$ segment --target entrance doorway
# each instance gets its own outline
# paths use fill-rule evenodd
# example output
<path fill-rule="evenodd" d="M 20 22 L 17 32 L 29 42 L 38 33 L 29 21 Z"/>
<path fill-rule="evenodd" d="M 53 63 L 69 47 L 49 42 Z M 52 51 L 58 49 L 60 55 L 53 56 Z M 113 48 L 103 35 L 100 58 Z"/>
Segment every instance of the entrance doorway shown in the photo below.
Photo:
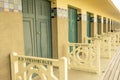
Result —
<path fill-rule="evenodd" d="M 50 15 L 51 7 L 51 2 L 47 0 L 22 0 L 23 14 L 23 24 L 24 28 L 23 26 L 24 32 L 24 43 L 25 55 L 40 57 L 51 58 L 52 56 L 52 42 L 51 38 L 52 40 L 51 34 L 52 30 L 51 32 L 51 19 L 50 17 L 51 13 Z"/>

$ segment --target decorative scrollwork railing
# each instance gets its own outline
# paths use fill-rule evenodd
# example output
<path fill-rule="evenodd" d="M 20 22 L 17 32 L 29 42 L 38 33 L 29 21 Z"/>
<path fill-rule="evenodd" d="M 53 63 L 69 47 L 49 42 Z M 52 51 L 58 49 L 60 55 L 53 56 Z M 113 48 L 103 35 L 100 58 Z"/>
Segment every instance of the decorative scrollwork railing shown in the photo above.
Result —
<path fill-rule="evenodd" d="M 111 36 L 109 35 L 103 34 L 105 35 L 102 35 L 100 36 L 101 40 L 101 54 L 100 52 L 101 57 L 106 58 L 110 58 L 111 56 Z"/>
<path fill-rule="evenodd" d="M 98 43 L 97 40 L 89 44 L 81 43 L 68 43 L 65 48 L 66 54 L 66 56 L 68 60 L 68 64 L 70 69 L 75 69 L 84 71 L 91 72 L 99 73 L 100 71 L 100 47 L 99 49 L 100 45 L 98 44 L 96 43 Z"/>
<path fill-rule="evenodd" d="M 118 42 L 120 45 L 120 32 L 118 32 Z"/>
<path fill-rule="evenodd" d="M 120 45 L 120 33 L 118 32 L 114 32 L 112 35 L 111 33 L 112 37 L 112 41 L 113 39 L 112 44 L 114 47 L 115 45 L 115 47 Z"/>
<path fill-rule="evenodd" d="M 106 58 L 110 58 L 111 56 L 111 51 L 115 51 L 118 45 L 119 47 L 120 43 L 120 34 L 118 32 L 110 33 L 112 32 L 109 33 L 105 33 L 101 35 L 97 36 L 101 41 L 101 49 L 100 47 L 101 51 L 101 54 L 100 52 L 101 57 Z"/>
<path fill-rule="evenodd" d="M 12 80 L 34 80 L 36 79 L 34 77 L 39 77 L 39 79 L 37 79 L 36 80 L 69 80 L 67 78 L 67 60 L 66 58 L 56 59 L 52 59 L 44 58 L 34 57 L 21 55 L 17 55 L 17 53 L 13 53 L 9 56 L 11 56 L 11 68 L 12 76 Z M 57 74 L 59 75 L 55 75 L 54 72 L 54 66 L 59 68 L 57 68 L 57 69 L 59 73 Z"/>
<path fill-rule="evenodd" d="M 115 33 L 111 33 L 111 50 L 114 51 L 116 50 L 116 47 L 117 43 L 116 45 L 117 41 L 117 38 Z"/>

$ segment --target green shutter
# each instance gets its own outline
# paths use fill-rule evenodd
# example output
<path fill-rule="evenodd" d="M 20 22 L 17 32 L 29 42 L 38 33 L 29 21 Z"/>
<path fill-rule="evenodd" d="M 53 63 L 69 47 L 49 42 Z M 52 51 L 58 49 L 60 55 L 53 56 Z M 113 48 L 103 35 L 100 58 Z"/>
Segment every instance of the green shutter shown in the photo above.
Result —
<path fill-rule="evenodd" d="M 90 37 L 91 37 L 91 24 L 90 13 L 87 13 L 87 36 Z M 90 40 L 88 40 L 88 43 L 90 43 Z"/>
<path fill-rule="evenodd" d="M 103 21 L 103 32 L 106 33 L 106 18 L 104 16 Z"/>
<path fill-rule="evenodd" d="M 101 20 L 100 16 L 97 16 L 97 34 L 100 35 L 101 33 Z"/>
<path fill-rule="evenodd" d="M 87 13 L 87 36 L 90 37 L 91 37 L 91 26 L 90 17 L 90 13 Z"/>
<path fill-rule="evenodd" d="M 69 32 L 68 30 L 69 34 L 68 37 L 69 35 L 69 42 L 73 42 L 74 43 L 78 42 L 78 37 L 77 24 L 77 10 L 72 8 L 68 8 L 68 12 L 69 22 Z"/>

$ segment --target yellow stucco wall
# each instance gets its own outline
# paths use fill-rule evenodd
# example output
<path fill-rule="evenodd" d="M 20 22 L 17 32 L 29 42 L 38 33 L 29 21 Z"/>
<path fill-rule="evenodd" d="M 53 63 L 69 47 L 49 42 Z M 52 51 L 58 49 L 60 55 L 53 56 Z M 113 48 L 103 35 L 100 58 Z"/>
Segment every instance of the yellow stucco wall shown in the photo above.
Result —
<path fill-rule="evenodd" d="M 68 1 L 70 0 L 56 0 L 57 6 L 56 4 L 57 7 L 67 9 Z"/>
<path fill-rule="evenodd" d="M 19 13 L 14 13 L 4 12 L 0 12 L 0 80 L 11 80 L 10 77 L 10 61 L 9 54 L 14 51 L 15 51 L 20 54 L 23 54 L 23 34 L 22 19 L 22 15 Z"/>

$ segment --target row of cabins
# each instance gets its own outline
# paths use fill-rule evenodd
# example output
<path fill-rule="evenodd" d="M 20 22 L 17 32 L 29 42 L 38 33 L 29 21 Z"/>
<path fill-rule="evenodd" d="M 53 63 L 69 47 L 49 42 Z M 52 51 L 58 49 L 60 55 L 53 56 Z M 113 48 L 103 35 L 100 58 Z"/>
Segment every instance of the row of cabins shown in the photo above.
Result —
<path fill-rule="evenodd" d="M 91 72 L 101 74 L 102 70 L 100 65 L 102 65 L 101 59 L 104 58 L 110 59 L 113 57 L 112 53 L 114 53 L 119 45 L 120 39 L 120 35 L 119 31 L 120 27 L 120 23 L 119 16 L 117 18 L 114 14 L 119 14 L 119 13 L 108 0 L 106 3 L 104 0 L 98 1 L 93 0 L 93 6 L 92 1 L 72 0 L 2 0 L 0 3 L 0 37 L 1 35 L 0 42 L 0 60 L 1 58 L 0 65 L 0 80 L 35 80 L 37 74 L 41 77 L 40 80 L 68 80 L 68 69 L 75 69 L 81 71 Z M 106 5 L 106 8 L 102 10 L 100 7 L 94 7 L 94 4 L 100 4 L 98 3 Z M 56 77 L 53 73 L 57 71 L 58 69 L 59 73 Z M 108 11 L 109 8 L 113 9 L 114 13 Z"/>

